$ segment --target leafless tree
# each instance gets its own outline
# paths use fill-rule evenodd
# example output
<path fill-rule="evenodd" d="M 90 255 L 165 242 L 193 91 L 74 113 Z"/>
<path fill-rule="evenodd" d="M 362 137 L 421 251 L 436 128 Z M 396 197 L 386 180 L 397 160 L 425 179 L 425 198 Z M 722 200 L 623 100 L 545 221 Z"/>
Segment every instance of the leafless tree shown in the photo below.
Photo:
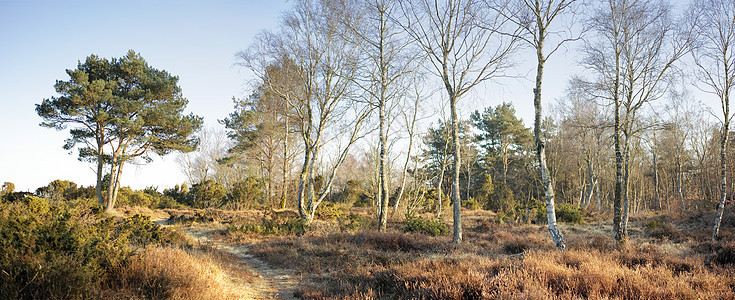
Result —
<path fill-rule="evenodd" d="M 522 30 L 518 37 L 536 51 L 537 64 L 533 103 L 535 108 L 534 139 L 541 177 L 544 188 L 548 226 L 553 241 L 559 250 L 565 250 L 565 244 L 563 236 L 557 225 L 555 210 L 555 195 L 553 186 L 546 160 L 545 142 L 541 134 L 542 120 L 541 90 L 545 64 L 549 58 L 553 54 L 566 42 L 578 39 L 580 35 L 575 35 L 570 32 L 554 28 L 565 16 L 570 19 L 581 0 L 520 0 L 510 1 L 511 9 L 506 11 L 498 8 L 503 7 L 502 3 L 508 0 L 490 1 L 491 7 L 497 9 L 500 14 L 519 26 Z M 545 48 L 547 42 L 553 43 L 550 48 Z M 560 36 L 559 40 L 552 39 Z"/>
<path fill-rule="evenodd" d="M 240 54 L 244 65 L 250 68 L 268 88 L 279 96 L 293 112 L 296 127 L 303 143 L 303 162 L 299 176 L 298 199 L 298 210 L 301 218 L 310 224 L 318 206 L 330 193 L 337 170 L 347 156 L 350 148 L 362 135 L 362 126 L 369 113 L 369 108 L 357 102 L 355 79 L 358 69 L 360 49 L 343 37 L 347 30 L 343 23 L 333 21 L 350 17 L 343 1 L 322 0 L 318 1 L 301 0 L 296 2 L 293 9 L 284 15 L 280 33 L 263 32 L 249 50 Z M 320 190 L 316 190 L 315 179 L 319 170 L 318 162 L 323 156 L 324 148 L 332 154 L 331 159 L 325 159 L 324 174 L 325 179 Z"/>
<path fill-rule="evenodd" d="M 384 232 L 387 223 L 390 174 L 388 148 L 390 128 L 393 119 L 392 114 L 393 108 L 400 104 L 399 100 L 405 96 L 406 87 L 411 81 L 407 80 L 409 74 L 417 68 L 415 51 L 411 51 L 411 43 L 397 22 L 395 16 L 399 9 L 398 2 L 385 0 L 360 1 L 353 9 L 354 17 L 347 19 L 345 27 L 351 29 L 346 37 L 355 39 L 354 45 L 362 51 L 364 59 L 360 74 L 357 79 L 357 84 L 366 92 L 368 101 L 378 113 L 378 208 L 379 230 Z"/>
<path fill-rule="evenodd" d="M 693 52 L 694 61 L 697 67 L 697 79 L 705 91 L 717 97 L 720 103 L 721 111 L 720 162 L 721 184 L 720 199 L 712 235 L 712 241 L 716 240 L 723 214 L 725 202 L 727 197 L 726 158 L 727 144 L 729 137 L 729 127 L 734 115 L 730 112 L 730 96 L 735 86 L 735 2 L 718 0 L 695 0 L 689 8 L 691 15 L 690 20 L 693 24 L 687 24 L 696 30 L 698 41 L 693 47 Z"/>
<path fill-rule="evenodd" d="M 440 78 L 447 93 L 450 109 L 454 153 L 452 198 L 453 202 L 453 242 L 459 244 L 462 240 L 460 189 L 459 182 L 460 172 L 459 119 L 457 115 L 457 102 L 470 90 L 483 82 L 505 75 L 507 69 L 511 66 L 509 57 L 517 47 L 517 39 L 510 35 L 501 34 L 508 24 L 507 20 L 478 0 L 418 0 L 414 1 L 402 1 L 401 5 L 405 18 L 402 18 L 401 25 L 427 55 L 433 72 Z"/>
<path fill-rule="evenodd" d="M 676 61 L 686 54 L 692 41 L 692 35 L 673 21 L 670 5 L 663 0 L 608 0 L 600 5 L 590 20 L 590 24 L 596 33 L 596 37 L 588 42 L 584 50 L 586 57 L 582 64 L 597 74 L 598 89 L 603 92 L 597 96 L 611 101 L 614 107 L 614 120 L 613 135 L 615 148 L 616 164 L 613 229 L 616 242 L 625 242 L 627 238 L 627 227 L 629 206 L 628 195 L 630 148 L 638 115 L 644 104 L 660 98 L 665 92 Z M 677 27 L 684 31 L 676 31 Z"/>

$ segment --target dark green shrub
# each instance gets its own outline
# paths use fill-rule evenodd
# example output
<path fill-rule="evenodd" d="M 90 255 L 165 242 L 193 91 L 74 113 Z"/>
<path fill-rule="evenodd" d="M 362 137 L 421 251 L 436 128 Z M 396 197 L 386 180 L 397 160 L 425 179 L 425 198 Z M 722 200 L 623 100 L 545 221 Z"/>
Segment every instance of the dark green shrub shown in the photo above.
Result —
<path fill-rule="evenodd" d="M 558 221 L 560 222 L 573 223 L 577 224 L 582 223 L 583 220 L 581 208 L 573 205 L 567 204 L 561 204 L 556 209 L 556 216 Z"/>
<path fill-rule="evenodd" d="M 96 298 L 102 286 L 107 286 L 121 268 L 125 266 L 136 252 L 129 246 L 131 242 L 136 245 L 153 243 L 166 244 L 183 240 L 173 232 L 152 223 L 148 217 L 137 215 L 122 221 L 117 221 L 112 218 L 100 219 L 102 208 L 94 199 L 79 199 L 72 201 L 56 201 L 34 196 L 27 196 L 15 202 L 0 202 L 0 299 L 75 299 Z"/>
<path fill-rule="evenodd" d="M 34 298 L 43 299 L 82 298 L 86 295 L 92 295 L 104 278 L 128 259 L 132 253 L 124 247 L 128 240 L 116 230 L 113 219 L 96 220 L 94 211 L 77 203 L 58 203 L 45 198 L 30 196 L 21 201 L 1 205 L 0 224 L 0 289 L 0 299 Z"/>
<path fill-rule="evenodd" d="M 358 180 L 349 180 L 344 188 L 335 198 L 336 202 L 345 203 L 349 205 L 353 205 L 357 202 L 360 201 L 362 196 L 364 192 L 363 183 Z"/>
<path fill-rule="evenodd" d="M 266 194 L 264 190 L 265 186 L 265 182 L 263 179 L 253 176 L 249 176 L 243 181 L 235 183 L 228 197 L 228 206 L 229 206 L 235 209 L 252 208 L 256 208 L 262 204 Z"/>
<path fill-rule="evenodd" d="M 644 227 L 649 236 L 657 238 L 677 239 L 681 237 L 682 235 L 681 231 L 673 225 L 672 226 L 671 222 L 664 217 L 659 217 L 651 220 L 645 223 Z"/>
<path fill-rule="evenodd" d="M 203 208 L 218 207 L 222 205 L 226 195 L 226 190 L 220 183 L 210 180 L 205 180 L 192 186 L 186 198 L 186 204 L 196 208 Z"/>
<path fill-rule="evenodd" d="M 429 235 L 433 236 L 446 235 L 449 231 L 447 225 L 443 221 L 439 220 L 425 219 L 420 216 L 417 217 L 409 215 L 406 215 L 405 225 L 403 229 L 404 232 L 409 232 L 420 233 Z"/>
<path fill-rule="evenodd" d="M 519 203 L 514 197 L 512 190 L 505 184 L 501 182 L 501 183 L 495 185 L 491 193 L 486 195 L 485 209 L 490 210 L 497 212 L 511 213 L 519 204 Z"/>

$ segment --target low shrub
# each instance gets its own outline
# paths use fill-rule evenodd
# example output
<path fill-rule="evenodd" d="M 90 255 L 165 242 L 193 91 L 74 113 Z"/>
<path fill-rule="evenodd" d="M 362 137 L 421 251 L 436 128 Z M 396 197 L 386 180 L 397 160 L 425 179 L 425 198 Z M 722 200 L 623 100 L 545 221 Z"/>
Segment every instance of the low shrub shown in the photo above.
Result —
<path fill-rule="evenodd" d="M 349 209 L 348 205 L 343 203 L 323 202 L 318 206 L 315 214 L 315 218 L 322 220 L 336 220 L 348 214 Z"/>
<path fill-rule="evenodd" d="M 227 228 L 228 233 L 239 232 L 248 234 L 269 235 L 295 235 L 300 236 L 307 232 L 308 227 L 305 222 L 298 218 L 281 220 L 264 217 L 260 223 L 247 223 L 240 225 L 232 225 Z"/>
<path fill-rule="evenodd" d="M 70 299 L 97 298 L 102 289 L 121 268 L 127 265 L 137 253 L 129 244 L 167 244 L 173 241 L 171 232 L 151 223 L 148 217 L 136 216 L 123 220 L 116 220 L 112 218 L 100 218 L 101 208 L 95 202 L 82 199 L 73 201 L 58 201 L 32 196 L 27 196 L 12 203 L 6 202 L 0 203 L 0 299 Z"/>
<path fill-rule="evenodd" d="M 345 217 L 338 219 L 339 225 L 341 231 L 358 231 L 367 229 L 372 227 L 374 219 L 366 217 L 362 215 L 358 214 L 351 213 Z"/>
<path fill-rule="evenodd" d="M 433 236 L 446 235 L 449 231 L 447 225 L 441 220 L 424 219 L 424 218 L 420 216 L 416 217 L 411 215 L 406 215 L 405 225 L 403 228 L 403 232 L 409 232 L 427 234 Z"/>
<path fill-rule="evenodd" d="M 556 216 L 558 221 L 568 223 L 580 224 L 583 220 L 581 208 L 573 205 L 567 204 L 562 204 L 557 207 L 556 212 Z"/>
<path fill-rule="evenodd" d="M 682 236 L 681 231 L 677 228 L 669 221 L 666 218 L 661 217 L 655 218 L 645 223 L 644 226 L 648 235 L 655 238 L 678 239 Z"/>

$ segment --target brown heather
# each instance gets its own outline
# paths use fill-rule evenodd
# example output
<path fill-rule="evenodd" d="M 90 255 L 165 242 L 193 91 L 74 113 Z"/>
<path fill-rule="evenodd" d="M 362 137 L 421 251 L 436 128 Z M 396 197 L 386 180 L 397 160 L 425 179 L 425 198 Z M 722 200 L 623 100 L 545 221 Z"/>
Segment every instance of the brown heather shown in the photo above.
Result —
<path fill-rule="evenodd" d="M 484 212 L 467 211 L 466 236 L 462 246 L 451 245 L 449 236 L 434 237 L 399 232 L 400 224 L 393 224 L 393 231 L 382 233 L 371 231 L 348 233 L 309 234 L 299 237 L 269 237 L 255 241 L 251 253 L 276 267 L 293 268 L 302 280 L 297 296 L 306 299 L 731 299 L 735 298 L 735 242 L 701 242 L 708 228 L 699 226 L 700 218 L 656 215 L 641 215 L 631 221 L 631 240 L 626 247 L 616 247 L 611 240 L 609 222 L 590 220 L 585 224 L 562 226 L 569 243 L 568 251 L 558 252 L 548 240 L 545 226 L 499 224 L 489 221 Z M 662 218 L 665 225 L 647 228 L 646 224 Z M 732 236 L 733 224 L 727 224 L 725 236 Z M 709 221 L 710 215 L 699 216 Z"/>

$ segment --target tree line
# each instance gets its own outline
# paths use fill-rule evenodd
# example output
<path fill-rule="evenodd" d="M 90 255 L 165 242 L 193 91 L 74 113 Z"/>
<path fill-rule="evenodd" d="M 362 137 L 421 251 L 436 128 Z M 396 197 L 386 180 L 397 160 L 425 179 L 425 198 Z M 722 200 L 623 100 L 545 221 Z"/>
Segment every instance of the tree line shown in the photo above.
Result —
<path fill-rule="evenodd" d="M 629 213 L 644 210 L 718 209 L 712 237 L 716 239 L 724 207 L 734 185 L 726 180 L 732 177 L 729 96 L 735 82 L 735 4 L 727 1 L 694 0 L 678 15 L 667 0 L 610 0 L 592 3 L 580 0 L 320 1 L 300 0 L 284 15 L 278 30 L 261 32 L 250 47 L 236 54 L 237 63 L 256 75 L 251 96 L 234 100 L 235 110 L 221 121 L 227 133 L 207 129 L 198 132 L 202 119 L 182 112 L 185 103 L 172 75 L 150 68 L 136 53 L 110 61 L 92 56 L 69 73 L 72 80 L 56 82 L 60 96 L 36 105 L 45 125 L 59 129 L 75 124 L 65 148 L 79 147 L 80 159 L 94 160 L 98 164 L 97 197 L 102 201 L 101 183 L 104 169 L 110 172 L 107 206 L 111 209 L 123 164 L 152 150 L 162 153 L 192 150 L 200 137 L 202 150 L 181 156 L 180 162 L 191 184 L 217 183 L 229 195 L 236 189 L 260 191 L 251 201 L 280 208 L 294 207 L 305 222 L 310 223 L 322 202 L 338 202 L 375 207 L 380 231 L 385 229 L 389 215 L 423 208 L 439 214 L 451 202 L 454 243 L 462 242 L 461 207 L 492 209 L 509 218 L 546 222 L 557 249 L 565 249 L 563 234 L 556 225 L 557 202 L 587 209 L 612 210 L 615 241 L 626 242 Z M 533 51 L 536 64 L 532 98 L 515 102 L 535 106 L 533 126 L 528 129 L 516 115 L 513 105 L 505 103 L 462 116 L 458 107 L 476 87 L 520 73 L 516 63 L 526 51 Z M 570 78 L 565 95 L 552 102 L 541 98 L 545 64 L 563 47 L 578 47 L 584 73 Z M 424 130 L 419 124 L 437 114 L 426 110 L 432 99 L 441 99 L 440 119 Z M 706 101 L 722 110 L 716 113 L 687 90 L 700 90 L 719 101 Z"/>

